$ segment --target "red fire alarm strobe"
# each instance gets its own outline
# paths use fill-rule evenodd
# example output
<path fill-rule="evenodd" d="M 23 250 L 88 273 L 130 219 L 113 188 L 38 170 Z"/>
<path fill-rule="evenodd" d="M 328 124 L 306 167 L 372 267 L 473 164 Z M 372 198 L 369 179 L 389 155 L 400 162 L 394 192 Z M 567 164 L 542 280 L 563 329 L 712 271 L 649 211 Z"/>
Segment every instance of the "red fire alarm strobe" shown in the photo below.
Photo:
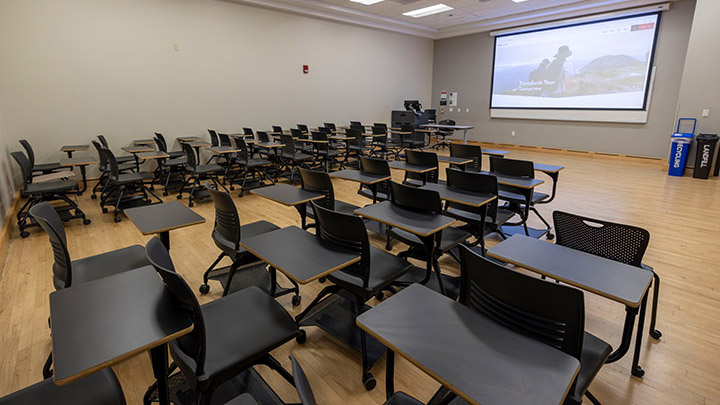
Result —
<path fill-rule="evenodd" d="M 303 65 L 303 72 L 304 74 L 308 74 L 309 72 L 309 65 Z"/>

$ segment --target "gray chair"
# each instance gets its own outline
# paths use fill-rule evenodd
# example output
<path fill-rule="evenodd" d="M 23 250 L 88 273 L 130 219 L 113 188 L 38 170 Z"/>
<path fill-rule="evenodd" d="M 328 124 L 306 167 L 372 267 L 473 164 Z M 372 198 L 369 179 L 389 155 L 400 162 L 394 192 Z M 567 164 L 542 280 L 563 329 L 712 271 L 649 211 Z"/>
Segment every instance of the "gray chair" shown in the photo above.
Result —
<path fill-rule="evenodd" d="M 40 382 L 0 398 L 0 405 L 64 405 L 68 404 L 77 405 L 125 405 L 126 403 L 122 388 L 111 368 L 106 368 L 64 386 L 56 386 L 52 378 L 48 378 Z"/>
<path fill-rule="evenodd" d="M 35 157 L 33 149 L 30 144 L 27 140 L 23 139 L 24 140 L 19 140 L 19 142 L 25 150 L 28 159 L 32 168 L 32 173 L 39 172 L 45 174 L 55 171 L 60 169 L 60 163 L 56 162 L 37 164 L 35 162 Z"/>

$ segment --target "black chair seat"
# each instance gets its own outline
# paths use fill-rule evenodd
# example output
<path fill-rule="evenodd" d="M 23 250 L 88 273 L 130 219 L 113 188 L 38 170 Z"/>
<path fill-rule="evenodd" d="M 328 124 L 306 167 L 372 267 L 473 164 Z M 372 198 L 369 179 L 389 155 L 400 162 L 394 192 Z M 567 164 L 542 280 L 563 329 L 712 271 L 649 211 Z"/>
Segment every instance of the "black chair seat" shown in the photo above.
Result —
<path fill-rule="evenodd" d="M 342 152 L 335 150 L 331 150 L 333 149 L 329 150 L 319 150 L 318 149 L 317 154 L 321 156 L 334 157 L 338 157 L 342 155 Z"/>
<path fill-rule="evenodd" d="M 123 272 L 139 268 L 150 264 L 146 258 L 144 248 L 139 245 L 134 245 L 128 247 L 72 261 L 72 285 L 84 283 Z M 54 278 L 55 289 L 64 288 L 64 281 Z"/>
<path fill-rule="evenodd" d="M 33 183 L 27 184 L 25 192 L 29 194 L 42 193 L 51 193 L 55 192 L 59 193 L 71 191 L 78 187 L 78 183 L 74 180 L 55 180 L 57 181 L 52 181 L 37 183 Z"/>
<path fill-rule="evenodd" d="M 508 201 L 520 203 L 525 203 L 525 197 L 521 194 L 508 191 L 500 190 L 498 197 L 503 200 Z M 533 191 L 533 195 L 531 203 L 534 204 L 549 198 L 549 195 L 544 193 L 534 192 Z"/>
<path fill-rule="evenodd" d="M 123 164 L 118 163 L 118 170 L 120 173 L 130 171 L 136 169 L 136 166 L 134 162 L 128 162 L 124 163 L 121 163 Z M 109 173 L 109 168 L 105 170 L 105 173 Z"/>
<path fill-rule="evenodd" d="M 119 175 L 117 180 L 113 180 L 113 184 L 119 185 L 135 183 L 153 179 L 153 174 L 146 172 L 140 172 L 138 173 L 124 173 Z"/>
<path fill-rule="evenodd" d="M 335 200 L 334 207 L 334 212 L 340 212 L 346 214 L 354 215 L 354 211 L 360 208 L 360 207 L 339 200 Z M 308 204 L 306 207 L 307 213 L 307 217 L 314 219 L 314 214 L 311 205 Z"/>
<path fill-rule="evenodd" d="M 124 405 L 125 401 L 121 387 L 116 377 L 109 367 L 74 382 L 64 386 L 55 385 L 53 379 L 49 378 L 16 392 L 10 394 L 0 399 L 0 405 L 50 405 L 54 404 L 93 405 Z"/>
<path fill-rule="evenodd" d="M 461 229 L 452 227 L 447 228 L 443 229 L 439 249 L 441 252 L 445 252 L 449 250 L 468 239 L 473 235 Z M 395 239 L 397 239 L 411 246 L 423 246 L 422 242 L 418 236 L 409 232 L 396 228 L 392 228 L 387 232 Z"/>
<path fill-rule="evenodd" d="M 170 154 L 171 158 L 165 161 L 164 164 L 166 166 L 170 166 L 175 167 L 184 165 L 187 163 L 187 159 L 185 156 L 173 158 Z"/>
<path fill-rule="evenodd" d="M 256 400 L 255 400 L 253 396 L 247 393 L 244 393 L 237 397 L 236 397 L 228 402 L 227 402 L 223 405 L 256 405 L 258 404 Z"/>
<path fill-rule="evenodd" d="M 50 171 L 57 170 L 60 168 L 60 164 L 56 162 L 52 162 L 54 163 L 49 163 L 35 164 L 32 168 L 33 172 L 40 171 L 44 172 L 46 171 Z"/>
<path fill-rule="evenodd" d="M 182 158 L 186 157 L 184 151 L 173 151 L 171 152 L 167 152 L 171 159 Z"/>
<path fill-rule="evenodd" d="M 480 214 L 467 211 L 458 208 L 450 207 L 443 213 L 461 221 L 468 222 L 472 221 L 476 223 L 481 221 L 482 219 Z M 515 213 L 509 210 L 498 208 L 496 218 L 495 224 L 502 225 L 515 215 Z M 492 218 L 486 218 L 486 222 L 490 222 Z"/>
<path fill-rule="evenodd" d="M 368 189 L 367 188 L 363 188 L 358 191 L 358 194 L 371 199 L 373 198 L 372 192 Z M 382 201 L 389 200 L 389 195 L 386 193 L 379 191 L 378 191 L 376 196 L 377 200 L 378 201 Z"/>
<path fill-rule="evenodd" d="M 226 170 L 220 165 L 216 164 L 206 164 L 204 165 L 199 165 L 192 169 L 190 171 L 195 174 L 204 174 L 218 172 Z"/>
<path fill-rule="evenodd" d="M 313 158 L 313 156 L 308 154 L 302 153 L 298 153 L 292 154 L 283 152 L 280 156 L 285 159 L 290 159 L 296 161 L 304 161 L 309 160 Z"/>
<path fill-rule="evenodd" d="M 247 163 L 243 163 L 247 167 L 253 167 L 264 166 L 272 164 L 273 163 L 268 160 L 264 159 L 248 159 Z"/>
<path fill-rule="evenodd" d="M 256 287 L 247 288 L 206 304 L 201 307 L 205 325 L 206 341 L 206 357 L 204 374 L 198 376 L 198 381 L 202 381 L 213 375 L 238 372 L 252 366 L 253 362 L 264 356 L 270 351 L 298 335 L 298 327 L 295 321 L 281 305 L 270 296 Z M 175 340 L 169 345 L 173 357 L 182 358 L 189 364 L 195 365 L 194 360 L 186 356 L 178 347 Z"/>
<path fill-rule="evenodd" d="M 348 146 L 348 149 L 354 151 L 369 151 L 370 149 L 369 147 L 353 145 Z"/>
<path fill-rule="evenodd" d="M 384 403 L 384 405 L 424 405 L 422 402 L 407 394 L 401 391 L 396 391 L 389 400 Z"/>
<path fill-rule="evenodd" d="M 589 333 L 585 332 L 583 339 L 583 346 L 580 363 L 581 367 L 576 380 L 575 387 L 575 391 L 568 394 L 568 398 L 578 403 L 582 403 L 582 398 L 595 376 L 612 352 L 612 347 L 604 341 Z"/>
<path fill-rule="evenodd" d="M 363 287 L 363 283 L 359 271 L 357 277 L 352 276 L 355 265 L 345 268 L 343 272 L 335 272 L 328 276 L 329 280 L 345 289 L 350 291 L 358 295 L 368 297 L 372 296 L 379 292 L 412 268 L 412 264 L 404 259 L 380 249 L 370 246 L 370 270 L 367 289 Z"/>

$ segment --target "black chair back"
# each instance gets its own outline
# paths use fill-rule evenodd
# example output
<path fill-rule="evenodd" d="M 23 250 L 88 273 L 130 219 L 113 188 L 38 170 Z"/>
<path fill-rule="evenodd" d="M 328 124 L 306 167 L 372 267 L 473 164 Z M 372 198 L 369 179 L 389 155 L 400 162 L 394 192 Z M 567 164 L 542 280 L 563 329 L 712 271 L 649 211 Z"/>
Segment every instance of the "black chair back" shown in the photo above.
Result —
<path fill-rule="evenodd" d="M 473 159 L 474 161 L 465 165 L 465 170 L 478 172 L 481 171 L 482 165 L 482 150 L 481 146 L 468 144 L 456 143 L 452 143 L 449 145 L 450 151 L 450 156 L 469 159 Z M 455 165 L 451 165 L 451 167 L 459 167 Z"/>
<path fill-rule="evenodd" d="M 581 290 L 523 274 L 502 266 L 479 255 L 460 244 L 461 270 L 461 281 L 459 302 L 481 313 L 496 322 L 520 333 L 550 345 L 580 360 L 583 345 L 584 331 L 584 298 Z"/>
<path fill-rule="evenodd" d="M 234 138 L 236 146 L 240 151 L 236 155 L 236 160 L 241 164 L 247 164 L 250 158 L 249 148 L 248 148 L 247 144 L 244 139 L 240 138 Z"/>
<path fill-rule="evenodd" d="M 410 134 L 402 136 L 405 143 L 406 142 L 410 142 L 413 138 L 413 136 L 415 132 L 415 128 L 413 124 L 401 124 L 400 129 L 401 127 L 401 132 L 410 132 Z"/>
<path fill-rule="evenodd" d="M 104 135 L 97 135 L 97 137 L 104 148 L 109 148 L 108 143 Z"/>
<path fill-rule="evenodd" d="M 370 273 L 370 246 L 367 231 L 363 219 L 357 216 L 334 211 L 321 206 L 314 200 L 311 204 L 315 218 L 317 230 L 316 235 L 322 241 L 331 245 L 340 246 L 362 256 L 360 262 L 354 265 L 338 270 L 339 271 L 361 279 L 365 288 L 368 286 Z"/>
<path fill-rule="evenodd" d="M 641 268 L 643 257 L 648 247 L 650 236 L 648 231 L 638 227 L 585 217 L 561 211 L 553 211 L 553 220 L 556 236 L 556 244 Z"/>
<path fill-rule="evenodd" d="M 447 167 L 446 172 L 447 185 L 469 191 L 474 192 L 491 194 L 497 196 L 498 192 L 498 187 L 497 178 L 492 175 L 468 171 L 463 171 Z M 487 212 L 484 207 L 477 208 L 458 203 L 448 202 L 446 206 L 477 214 L 484 218 L 486 216 L 490 218 L 494 224 L 497 217 L 498 203 L 498 199 L 495 199 L 487 204 Z"/>
<path fill-rule="evenodd" d="M 412 164 L 429 167 L 435 167 L 432 171 L 424 173 L 417 173 L 406 171 L 405 179 L 423 180 L 424 177 L 428 183 L 437 183 L 439 178 L 439 166 L 437 154 L 433 152 L 429 152 L 412 150 L 405 150 L 407 164 Z"/>
<path fill-rule="evenodd" d="M 206 341 L 204 320 L 201 308 L 192 290 L 185 280 L 175 270 L 166 248 L 156 236 L 147 242 L 145 249 L 147 258 L 172 294 L 178 301 L 193 323 L 194 327 L 190 333 L 176 339 L 169 343 L 195 363 L 195 370 L 182 370 L 189 375 L 202 375 L 204 371 Z M 178 363 L 182 369 L 182 363 Z"/>
<path fill-rule="evenodd" d="M 71 261 L 67 247 L 67 240 L 62 221 L 59 215 L 52 205 L 48 202 L 42 202 L 32 207 L 29 211 L 30 214 L 44 231 L 48 235 L 53 252 L 54 262 L 52 267 L 53 273 L 53 283 L 56 290 L 66 288 L 71 286 L 72 280 Z"/>
<path fill-rule="evenodd" d="M 353 129 L 359 131 L 360 133 L 364 133 L 365 132 L 365 128 L 363 125 L 359 125 L 351 124 L 350 127 L 350 129 Z"/>
<path fill-rule="evenodd" d="M 391 182 L 391 199 L 392 203 L 411 210 L 439 214 L 442 212 L 442 202 L 438 192 L 405 185 L 394 182 Z"/>
<path fill-rule="evenodd" d="M 186 167 L 192 170 L 194 170 L 197 166 L 198 162 L 194 151 L 192 146 L 190 144 L 183 142 L 181 145 L 186 157 L 187 161 L 186 163 Z"/>
<path fill-rule="evenodd" d="M 100 150 L 104 147 L 97 141 L 93 140 L 91 142 L 96 149 L 96 150 L 98 154 L 98 167 L 100 171 L 104 173 L 108 170 L 107 165 L 107 158 L 105 154 Z"/>
<path fill-rule="evenodd" d="M 358 126 L 362 126 L 362 123 L 358 121 L 350 121 L 350 125 L 353 126 L 353 125 Z"/>
<path fill-rule="evenodd" d="M 284 133 L 282 127 L 280 126 L 272 126 L 272 131 L 279 134 L 283 134 Z"/>
<path fill-rule="evenodd" d="M 16 161 L 20 168 L 23 186 L 21 190 L 25 191 L 28 185 L 32 183 L 32 167 L 28 159 L 23 152 L 16 151 L 11 153 L 11 155 Z"/>
<path fill-rule="evenodd" d="M 335 208 L 334 191 L 331 179 L 328 173 L 324 172 L 309 170 L 302 168 L 298 168 L 300 173 L 301 181 L 301 188 L 309 192 L 322 193 L 325 197 L 319 200 L 315 200 L 318 205 L 333 211 Z"/>
<path fill-rule="evenodd" d="M 161 140 L 165 147 L 164 151 L 167 151 L 167 143 L 166 139 L 165 139 L 163 134 L 158 132 L 154 132 L 155 136 L 156 137 Z"/>
<path fill-rule="evenodd" d="M 216 130 L 208 129 L 209 135 L 210 135 L 211 143 L 212 146 L 218 146 L 220 145 Z"/>
<path fill-rule="evenodd" d="M 24 149 L 31 168 L 35 166 L 35 159 L 34 152 L 31 146 L 27 140 L 23 139 L 18 141 L 22 146 Z"/>
<path fill-rule="evenodd" d="M 206 182 L 205 186 L 209 192 L 213 201 L 215 209 L 215 219 L 212 237 L 218 248 L 234 257 L 234 252 L 238 251 L 241 235 L 241 228 L 239 216 L 234 201 L 229 193 L 217 190 L 211 182 Z"/>
<path fill-rule="evenodd" d="M 389 175 L 391 174 L 389 165 L 388 161 L 383 159 L 373 158 L 362 156 L 360 158 L 360 168 L 362 172 L 371 174 L 382 175 Z"/>
<path fill-rule="evenodd" d="M 243 131 L 244 135 L 254 135 L 253 132 L 253 130 L 251 128 L 243 127 Z"/>
<path fill-rule="evenodd" d="M 113 153 L 109 149 L 105 148 L 101 148 L 101 153 L 105 155 L 105 159 L 107 163 L 108 175 L 109 180 L 116 181 L 119 179 L 120 174 L 118 164 L 116 159 Z"/>
<path fill-rule="evenodd" d="M 318 131 L 312 131 L 311 134 L 313 140 L 318 141 L 322 141 L 314 144 L 317 151 L 329 152 L 330 146 L 327 133 Z"/>
<path fill-rule="evenodd" d="M 308 126 L 304 124 L 297 124 L 297 129 L 306 134 L 310 132 Z"/>
<path fill-rule="evenodd" d="M 388 128 L 386 123 L 373 123 L 373 126 L 376 127 L 382 127 L 386 132 Z"/>
<path fill-rule="evenodd" d="M 267 143 L 271 142 L 269 136 L 266 131 L 257 131 L 258 139 L 259 139 L 261 143 Z"/>
<path fill-rule="evenodd" d="M 218 135 L 219 141 L 221 146 L 228 146 L 228 147 L 232 146 L 232 144 L 230 138 L 228 134 L 220 133 L 216 134 Z"/>
<path fill-rule="evenodd" d="M 375 126 L 372 127 L 372 134 L 375 135 L 386 135 L 387 133 L 387 128 L 385 127 L 375 125 Z"/>
<path fill-rule="evenodd" d="M 288 356 L 290 357 L 292 368 L 292 372 L 298 396 L 302 405 L 315 405 L 317 404 L 311 387 L 304 371 L 293 355 Z"/>
<path fill-rule="evenodd" d="M 280 137 L 283 145 L 282 150 L 282 154 L 285 156 L 289 156 L 294 157 L 296 152 L 294 139 L 292 135 L 286 134 L 281 134 Z"/>
<path fill-rule="evenodd" d="M 330 128 L 326 127 L 318 127 L 318 131 L 323 132 L 327 134 L 332 134 L 332 130 Z"/>
<path fill-rule="evenodd" d="M 529 161 L 510 159 L 491 156 L 490 159 L 490 171 L 496 173 L 508 176 L 527 178 L 534 179 L 534 166 L 533 162 Z"/>
<path fill-rule="evenodd" d="M 362 134 L 362 132 L 357 129 L 355 129 L 351 128 L 346 131 L 346 135 L 351 138 L 354 138 L 349 141 L 350 146 L 360 147 L 364 147 L 364 137 Z"/>
<path fill-rule="evenodd" d="M 305 133 L 299 129 L 295 128 L 291 128 L 290 130 L 291 134 L 292 137 L 297 138 L 303 139 L 307 137 L 307 133 Z"/>
<path fill-rule="evenodd" d="M 154 139 L 155 142 L 158 148 L 158 151 L 165 152 L 167 153 L 167 149 L 165 144 L 161 139 L 156 136 Z"/>
<path fill-rule="evenodd" d="M 325 122 L 327 123 L 323 123 L 323 127 L 324 126 L 330 129 L 330 130 L 335 131 L 337 129 L 334 123 L 329 123 Z"/>

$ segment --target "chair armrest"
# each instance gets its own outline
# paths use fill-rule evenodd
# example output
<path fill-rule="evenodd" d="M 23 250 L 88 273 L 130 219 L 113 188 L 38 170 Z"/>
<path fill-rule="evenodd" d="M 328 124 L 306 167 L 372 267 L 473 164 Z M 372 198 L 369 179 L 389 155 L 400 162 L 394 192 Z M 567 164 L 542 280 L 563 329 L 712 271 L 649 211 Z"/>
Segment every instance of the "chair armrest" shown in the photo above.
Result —
<path fill-rule="evenodd" d="M 641 268 L 645 269 L 646 270 L 653 271 L 654 273 L 654 268 L 650 266 L 643 263 L 641 263 Z"/>

